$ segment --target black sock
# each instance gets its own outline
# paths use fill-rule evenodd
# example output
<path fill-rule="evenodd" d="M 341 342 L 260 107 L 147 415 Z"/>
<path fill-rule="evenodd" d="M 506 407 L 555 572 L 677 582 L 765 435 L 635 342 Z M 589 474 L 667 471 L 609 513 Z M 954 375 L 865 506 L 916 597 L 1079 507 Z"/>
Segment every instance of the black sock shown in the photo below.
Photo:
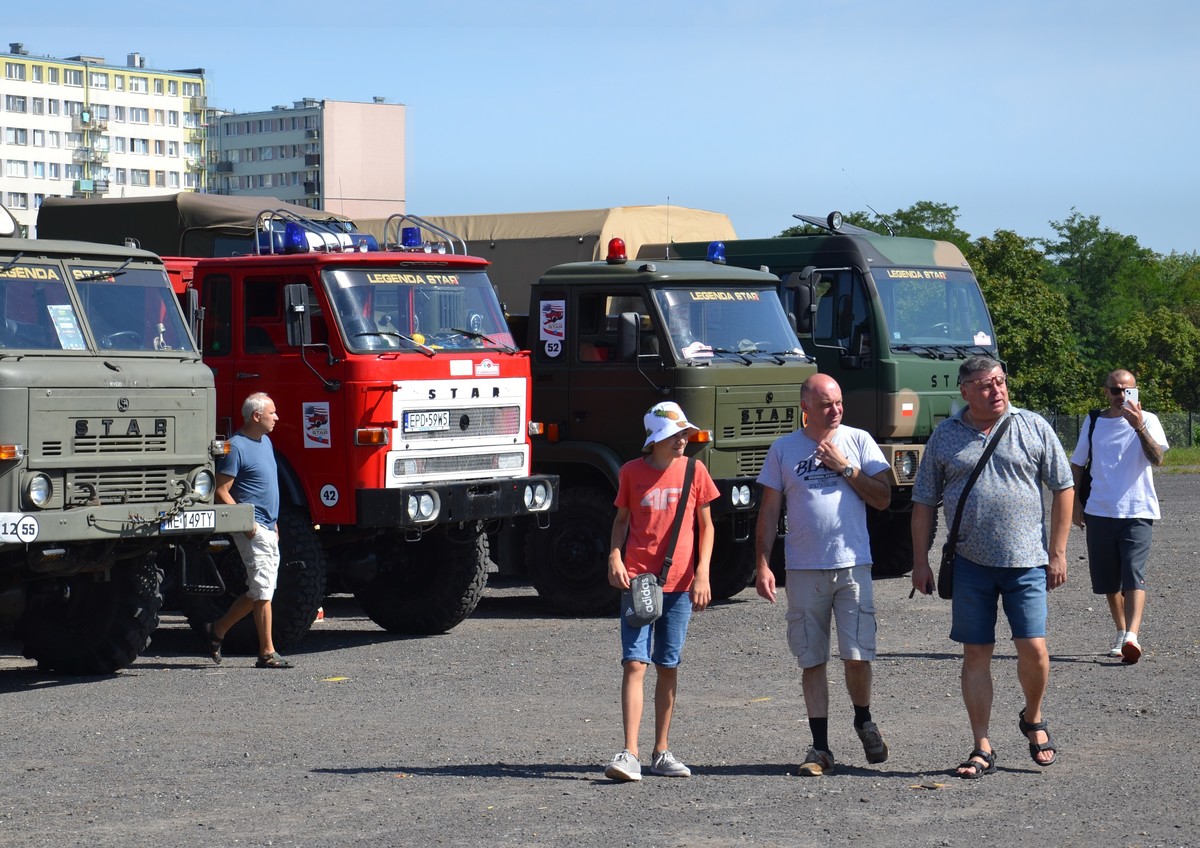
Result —
<path fill-rule="evenodd" d="M 871 713 L 869 705 L 864 706 L 852 705 L 855 713 L 853 724 L 856 730 L 861 730 L 866 722 L 872 721 Z"/>
<path fill-rule="evenodd" d="M 820 751 L 829 751 L 828 740 L 828 717 L 822 717 L 820 718 L 809 718 L 809 723 L 813 741 L 813 747 Z"/>

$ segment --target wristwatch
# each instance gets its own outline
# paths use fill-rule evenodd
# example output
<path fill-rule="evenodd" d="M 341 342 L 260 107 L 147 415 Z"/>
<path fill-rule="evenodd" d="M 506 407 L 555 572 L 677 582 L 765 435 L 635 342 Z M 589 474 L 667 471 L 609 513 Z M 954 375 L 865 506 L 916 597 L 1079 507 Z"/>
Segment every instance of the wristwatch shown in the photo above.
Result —
<path fill-rule="evenodd" d="M 843 478 L 849 479 L 853 474 L 855 469 L 853 465 L 847 464 L 840 473 Z"/>

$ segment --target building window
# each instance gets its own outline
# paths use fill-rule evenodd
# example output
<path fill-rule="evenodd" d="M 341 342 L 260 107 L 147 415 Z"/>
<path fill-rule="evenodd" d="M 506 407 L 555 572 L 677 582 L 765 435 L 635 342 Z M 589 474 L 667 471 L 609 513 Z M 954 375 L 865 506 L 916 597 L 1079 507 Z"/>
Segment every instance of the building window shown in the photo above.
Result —
<path fill-rule="evenodd" d="M 179 92 L 179 85 L 177 81 L 172 80 L 167 82 L 168 90 L 168 94 L 171 96 L 178 96 Z"/>
<path fill-rule="evenodd" d="M 165 141 L 157 138 L 154 142 L 154 155 L 161 156 L 165 155 Z"/>
<path fill-rule="evenodd" d="M 43 115 L 45 111 L 45 102 L 44 98 L 34 97 L 31 102 L 32 110 L 32 114 L 37 115 Z"/>
<path fill-rule="evenodd" d="M 142 138 L 130 138 L 130 153 L 137 155 L 149 155 L 149 140 Z"/>
<path fill-rule="evenodd" d="M 70 180 L 83 179 L 83 166 L 80 164 L 64 164 L 63 169 L 64 178 Z"/>
<path fill-rule="evenodd" d="M 59 69 L 55 67 L 49 67 L 47 70 L 47 83 L 57 85 L 59 82 Z"/>
<path fill-rule="evenodd" d="M 167 116 L 167 122 L 169 127 L 178 127 L 180 123 L 179 115 L 179 111 L 168 111 Z"/>
<path fill-rule="evenodd" d="M 127 182 L 127 172 L 125 168 L 115 168 L 113 173 L 114 175 L 114 183 L 121 185 L 125 185 Z"/>
<path fill-rule="evenodd" d="M 83 134 L 80 132 L 70 132 L 65 134 L 65 149 L 75 149 L 83 146 Z"/>
<path fill-rule="evenodd" d="M 77 116 L 82 113 L 84 106 L 82 101 L 63 100 L 65 113 L 70 116 Z"/>
<path fill-rule="evenodd" d="M 185 128 L 198 128 L 202 126 L 200 113 L 194 112 L 188 112 L 183 115 L 184 123 Z"/>
<path fill-rule="evenodd" d="M 32 174 L 35 179 L 44 179 L 46 175 L 45 164 L 44 162 L 33 162 Z"/>
<path fill-rule="evenodd" d="M 46 138 L 47 144 L 46 146 L 50 148 L 58 148 L 61 146 L 60 139 L 60 133 L 57 131 L 47 131 Z"/>
<path fill-rule="evenodd" d="M 135 93 L 148 93 L 148 78 L 141 76 L 129 76 L 129 91 Z"/>
<path fill-rule="evenodd" d="M 45 130 L 35 129 L 33 131 L 33 146 L 38 147 L 45 147 Z"/>
<path fill-rule="evenodd" d="M 107 90 L 109 87 L 109 74 L 102 72 L 89 72 L 89 84 L 91 88 Z"/>
<path fill-rule="evenodd" d="M 123 154 L 127 152 L 127 139 L 122 136 L 118 136 L 112 138 L 112 146 L 113 152 Z"/>
<path fill-rule="evenodd" d="M 178 189 L 180 186 L 180 176 L 179 172 L 168 172 L 168 183 L 167 187 Z"/>
<path fill-rule="evenodd" d="M 45 194 L 39 193 L 34 194 L 35 204 L 35 208 L 40 208 L 45 198 Z"/>
<path fill-rule="evenodd" d="M 56 180 L 60 178 L 60 169 L 61 167 L 59 163 L 50 162 L 48 165 L 48 177 L 52 180 Z"/>
<path fill-rule="evenodd" d="M 24 63 L 10 62 L 6 62 L 6 78 L 12 80 L 24 81 L 26 78 L 26 66 Z"/>
<path fill-rule="evenodd" d="M 167 157 L 178 158 L 179 153 L 178 142 L 174 141 L 167 141 Z"/>
<path fill-rule="evenodd" d="M 106 104 L 101 104 L 93 103 L 92 106 L 93 117 L 98 120 L 108 120 L 110 115 L 110 107 Z"/>
<path fill-rule="evenodd" d="M 198 158 L 202 155 L 200 143 L 184 142 L 184 156 L 188 158 Z"/>
<path fill-rule="evenodd" d="M 145 108 L 131 107 L 129 110 L 129 122 L 139 124 L 149 124 L 149 109 Z"/>
<path fill-rule="evenodd" d="M 154 171 L 155 186 L 161 188 L 166 187 L 166 172 L 159 170 Z"/>
<path fill-rule="evenodd" d="M 126 122 L 126 107 L 119 105 L 114 105 L 113 110 L 113 120 L 117 122 Z"/>
<path fill-rule="evenodd" d="M 83 74 L 82 70 L 74 69 L 63 69 L 63 84 L 68 86 L 83 87 Z"/>
<path fill-rule="evenodd" d="M 6 144 L 15 145 L 26 145 L 28 138 L 28 130 L 24 128 L 14 128 L 10 127 L 5 129 L 5 140 Z"/>
<path fill-rule="evenodd" d="M 125 76 L 120 74 L 114 74 L 113 79 L 114 89 L 118 91 L 125 91 Z"/>
<path fill-rule="evenodd" d="M 36 83 L 43 83 L 43 66 L 39 65 L 31 65 L 32 77 L 32 81 Z"/>
<path fill-rule="evenodd" d="M 11 177 L 28 177 L 28 161 L 14 160 L 10 159 L 6 161 L 6 176 Z"/>
<path fill-rule="evenodd" d="M 148 187 L 150 184 L 150 174 L 149 170 L 143 169 L 132 169 L 130 172 L 130 184 L 134 186 L 143 186 Z"/>
<path fill-rule="evenodd" d="M 196 175 L 191 172 L 184 172 L 184 187 L 190 189 L 194 189 L 198 187 L 198 183 Z"/>
<path fill-rule="evenodd" d="M 27 110 L 27 101 L 26 97 L 17 95 L 5 95 L 5 110 L 11 112 L 25 113 Z"/>
<path fill-rule="evenodd" d="M 51 99 L 47 101 L 48 110 L 47 110 L 49 115 L 54 116 L 60 115 L 60 101 L 56 99 Z"/>
<path fill-rule="evenodd" d="M 165 110 L 155 109 L 154 112 L 154 122 L 156 126 L 163 126 L 165 123 Z"/>
<path fill-rule="evenodd" d="M 11 209 L 28 209 L 28 196 L 26 193 L 14 192 L 7 193 L 7 206 Z"/>

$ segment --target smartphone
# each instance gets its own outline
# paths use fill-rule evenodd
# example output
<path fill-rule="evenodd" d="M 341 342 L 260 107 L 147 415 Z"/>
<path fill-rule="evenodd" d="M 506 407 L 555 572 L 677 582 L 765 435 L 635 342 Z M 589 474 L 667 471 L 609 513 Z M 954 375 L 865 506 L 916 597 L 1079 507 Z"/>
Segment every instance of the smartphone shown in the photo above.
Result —
<path fill-rule="evenodd" d="M 1138 403 L 1139 399 L 1139 392 L 1137 388 L 1127 388 L 1124 390 L 1125 402 L 1128 403 Z"/>

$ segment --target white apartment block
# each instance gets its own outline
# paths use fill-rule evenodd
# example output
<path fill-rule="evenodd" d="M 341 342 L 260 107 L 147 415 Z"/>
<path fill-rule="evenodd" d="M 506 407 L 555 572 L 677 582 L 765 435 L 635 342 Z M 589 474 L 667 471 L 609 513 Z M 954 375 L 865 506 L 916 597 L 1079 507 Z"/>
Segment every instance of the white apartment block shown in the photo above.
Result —
<path fill-rule="evenodd" d="M 308 98 L 262 112 L 210 114 L 208 193 L 218 194 L 268 196 L 295 204 L 360 218 L 384 217 L 405 211 L 405 106 L 383 102 L 382 97 L 366 103 Z"/>
<path fill-rule="evenodd" d="M 13 43 L 0 57 L 4 67 L 0 80 L 0 199 L 31 237 L 35 232 L 37 209 L 46 196 L 87 197 L 133 197 L 202 189 L 205 183 L 206 155 L 206 104 L 204 70 L 148 70 L 140 54 L 129 54 L 125 66 L 108 64 L 103 57 L 81 56 L 58 58 L 30 55 L 21 44 Z"/>

